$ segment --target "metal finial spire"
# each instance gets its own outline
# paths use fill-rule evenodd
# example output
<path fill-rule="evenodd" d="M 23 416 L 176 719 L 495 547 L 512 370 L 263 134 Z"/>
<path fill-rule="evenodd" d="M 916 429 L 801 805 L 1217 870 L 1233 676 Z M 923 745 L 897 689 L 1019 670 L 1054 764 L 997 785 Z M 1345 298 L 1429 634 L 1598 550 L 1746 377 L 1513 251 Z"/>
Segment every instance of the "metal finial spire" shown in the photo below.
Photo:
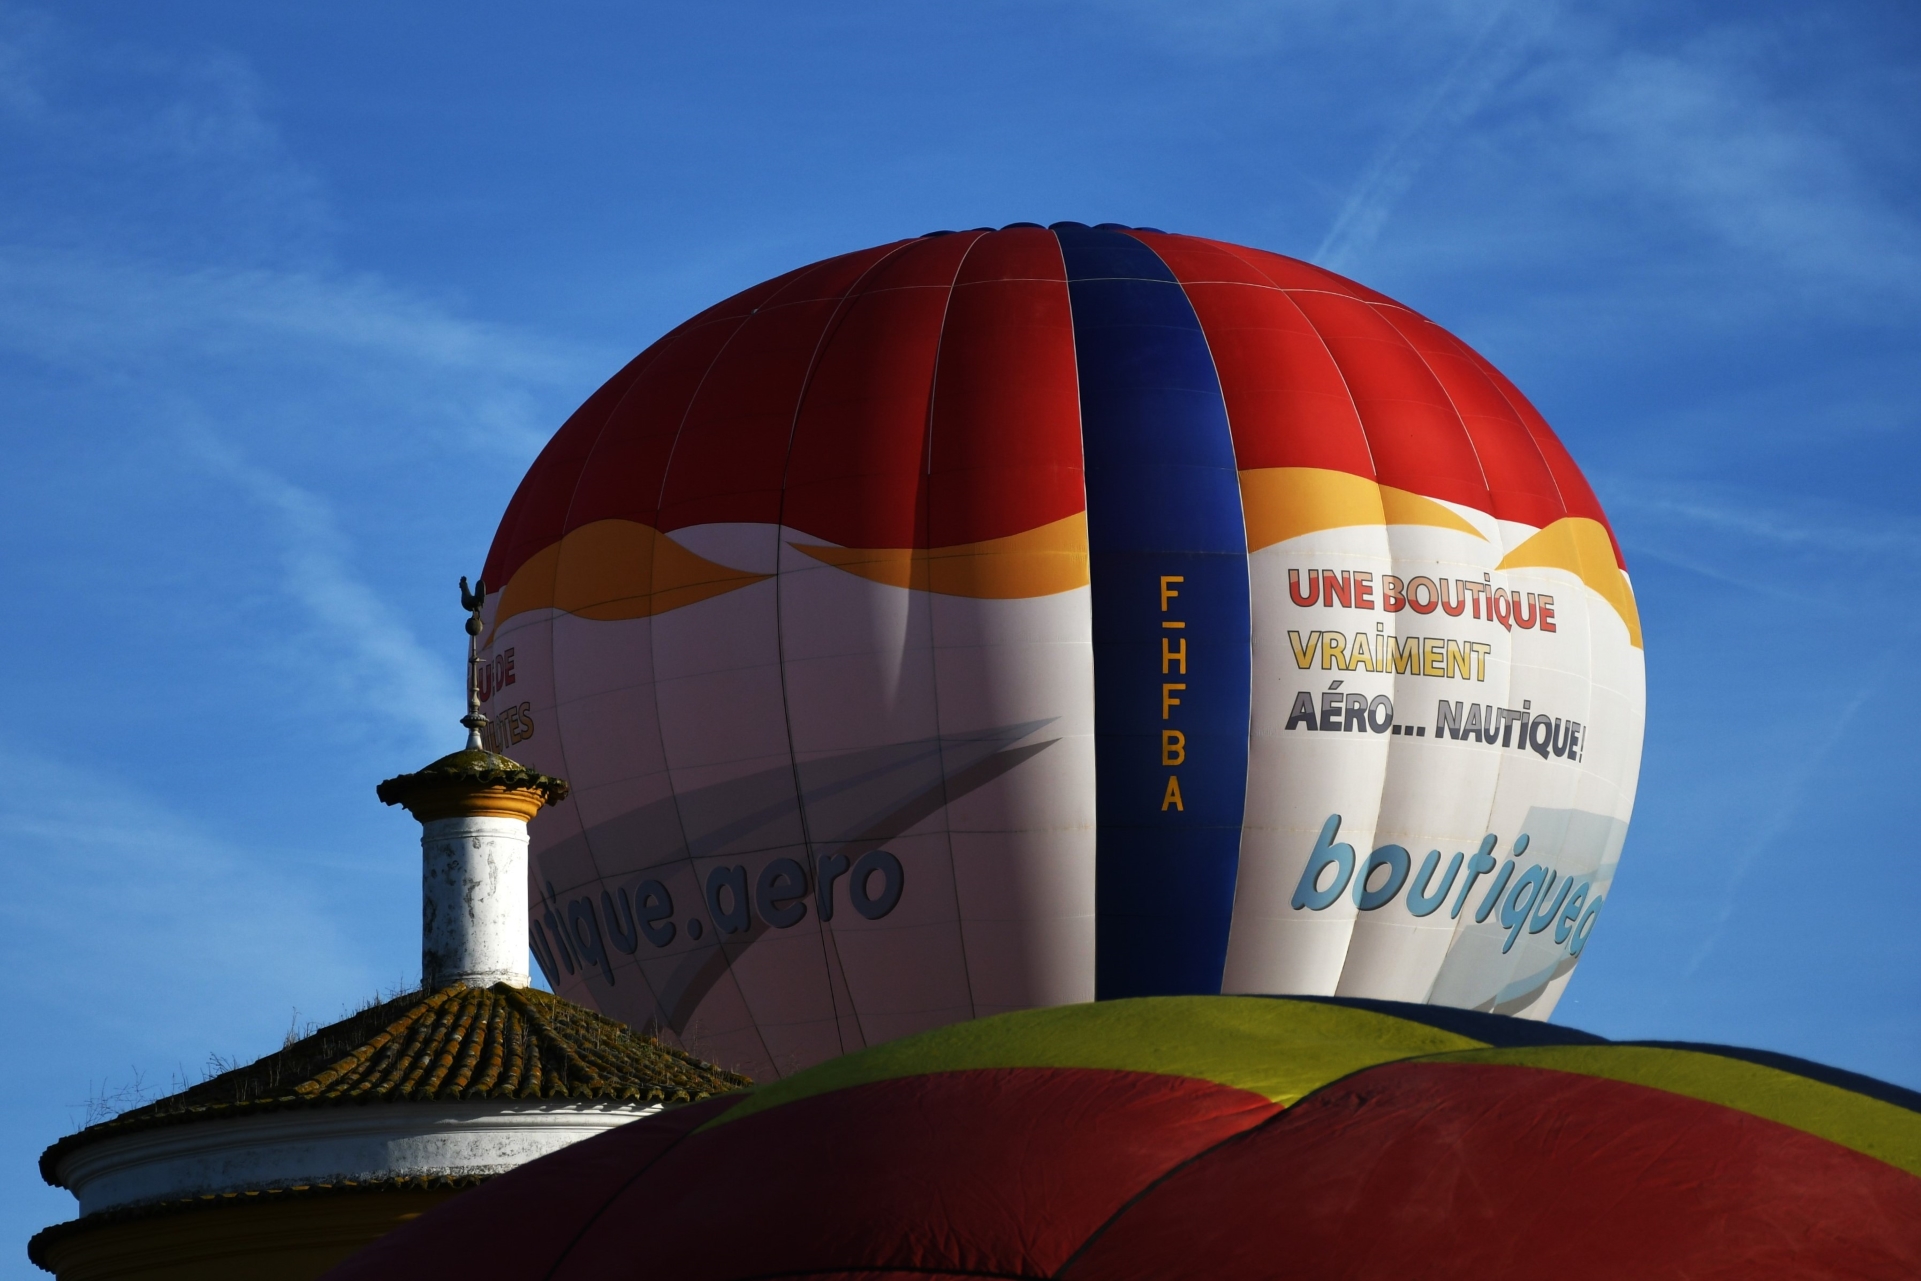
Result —
<path fill-rule="evenodd" d="M 463 576 L 460 580 L 462 606 L 470 613 L 464 627 L 470 639 L 467 669 L 467 712 L 460 722 L 469 730 L 467 750 L 483 750 L 481 731 L 489 721 L 480 711 L 478 671 L 479 667 L 479 638 L 483 628 L 481 613 L 487 594 L 487 588 L 483 578 L 470 589 L 467 578 Z"/>

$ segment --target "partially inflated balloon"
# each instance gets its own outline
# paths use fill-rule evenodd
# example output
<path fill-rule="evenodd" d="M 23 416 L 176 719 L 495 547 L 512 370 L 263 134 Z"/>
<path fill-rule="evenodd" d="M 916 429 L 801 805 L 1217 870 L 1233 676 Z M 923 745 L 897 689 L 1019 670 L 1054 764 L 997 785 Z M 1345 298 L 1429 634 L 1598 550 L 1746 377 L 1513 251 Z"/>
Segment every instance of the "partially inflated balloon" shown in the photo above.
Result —
<path fill-rule="evenodd" d="M 1557 1281 L 1778 1281 L 1816 1277 L 1910 1281 L 1921 1274 L 1921 1094 L 1789 1056 L 1723 1046 L 1610 1042 L 1567 1028 L 1425 1005 L 1217 996 L 1139 999 L 1017 1013 L 922 1034 L 841 1058 L 747 1093 L 724 1095 L 632 1123 L 524 1165 L 393 1232 L 328 1275 L 329 1281 L 410 1281 L 423 1275 L 555 1281 L 1040 1278 L 1062 1281 L 1269 1281 L 1273 1278 L 1553 1278 Z"/>
<path fill-rule="evenodd" d="M 1547 1017 L 1595 926 L 1627 828 L 1641 748 L 1644 682 L 1638 613 L 1610 528 L 1587 483 L 1537 412 L 1488 362 L 1426 319 L 1344 278 L 1274 254 L 1160 232 L 1061 224 L 935 235 L 833 258 L 744 291 L 669 332 L 593 395 L 550 442 L 517 492 L 491 548 L 484 684 L 495 747 L 574 784 L 566 804 L 534 826 L 534 949 L 558 991 L 763 1077 L 931 1026 L 1024 1007 L 1156 993 L 1307 993 L 1389 998 Z"/>

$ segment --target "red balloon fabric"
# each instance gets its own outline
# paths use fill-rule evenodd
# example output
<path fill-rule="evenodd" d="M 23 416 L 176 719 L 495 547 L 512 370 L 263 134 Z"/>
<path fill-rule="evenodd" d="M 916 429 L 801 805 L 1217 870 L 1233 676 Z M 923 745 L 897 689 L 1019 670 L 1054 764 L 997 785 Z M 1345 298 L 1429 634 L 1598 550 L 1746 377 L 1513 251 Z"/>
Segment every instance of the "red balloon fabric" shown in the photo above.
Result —
<path fill-rule="evenodd" d="M 719 1281 L 785 1277 L 980 1276 L 1098 1281 L 1280 1277 L 1913 1277 L 1921 1274 L 1921 1098 L 1895 1087 L 1797 1061 L 1723 1048 L 1610 1043 L 1566 1029 L 1398 1003 L 1199 997 L 1139 999 L 1010 1015 L 937 1031 L 839 1059 L 762 1089 L 641 1121 L 523 1167 L 400 1230 L 330 1274 L 339 1281 L 434 1275 Z"/>
<path fill-rule="evenodd" d="M 944 547 L 1017 534 L 1084 509 L 1082 400 L 1074 314 L 1058 230 L 1016 226 L 922 237 L 843 254 L 766 281 L 692 317 L 635 358 L 582 405 L 547 445 L 513 499 L 484 568 L 486 581 L 504 587 L 530 558 L 572 531 L 608 518 L 641 522 L 663 532 L 705 523 L 775 521 L 848 547 Z M 1287 256 L 1195 236 L 1129 229 L 1182 287 L 1210 347 L 1240 469 L 1308 467 L 1346 473 L 1541 529 L 1569 515 L 1608 524 L 1590 485 L 1535 407 L 1489 362 L 1439 326 L 1359 283 Z"/>
<path fill-rule="evenodd" d="M 1606 905 L 1632 814 L 1645 723 L 1644 641 L 1631 583 L 1597 496 L 1540 414 L 1485 358 L 1429 320 L 1355 281 L 1271 252 L 1151 229 L 1063 223 L 937 233 L 835 256 L 742 291 L 663 335 L 584 402 L 541 451 L 504 513 L 487 558 L 476 678 L 487 745 L 573 787 L 530 833 L 531 946 L 553 991 L 763 1080 L 933 1027 L 1022 1009 L 1147 995 L 1316 993 L 1422 1002 L 1546 1019 L 1569 984 Z"/>

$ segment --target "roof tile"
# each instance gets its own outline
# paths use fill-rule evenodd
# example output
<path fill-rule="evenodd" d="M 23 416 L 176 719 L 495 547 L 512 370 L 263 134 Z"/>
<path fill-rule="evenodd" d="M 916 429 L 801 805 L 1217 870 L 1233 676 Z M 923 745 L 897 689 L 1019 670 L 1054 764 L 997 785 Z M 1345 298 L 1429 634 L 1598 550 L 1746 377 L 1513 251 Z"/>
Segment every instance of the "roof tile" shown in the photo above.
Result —
<path fill-rule="evenodd" d="M 41 1155 L 42 1176 L 58 1187 L 57 1163 L 66 1153 L 98 1139 L 149 1127 L 290 1107 L 361 1102 L 530 1098 L 685 1103 L 744 1088 L 751 1082 L 545 991 L 498 984 L 484 990 L 458 985 L 430 993 L 414 992 L 363 1010 L 256 1061 L 56 1141 Z"/>

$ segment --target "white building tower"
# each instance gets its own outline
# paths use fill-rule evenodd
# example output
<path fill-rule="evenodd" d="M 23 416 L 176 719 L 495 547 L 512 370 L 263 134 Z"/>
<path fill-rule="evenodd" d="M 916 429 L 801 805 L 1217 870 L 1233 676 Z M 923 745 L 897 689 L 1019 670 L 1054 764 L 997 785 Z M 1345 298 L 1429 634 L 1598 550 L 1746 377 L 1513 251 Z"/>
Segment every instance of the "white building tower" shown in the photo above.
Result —
<path fill-rule="evenodd" d="M 529 985 L 527 938 L 527 823 L 567 793 L 567 784 L 482 749 L 470 639 L 466 748 L 378 786 L 381 800 L 406 806 L 422 824 L 422 984 L 419 990 L 362 1010 L 253 1063 L 60 1139 L 41 1155 L 42 1176 L 78 1198 L 80 1218 L 41 1231 L 29 1245 L 30 1258 L 65 1281 L 223 1281 L 312 1279 L 388 1231 L 492 1175 L 662 1108 L 746 1086 L 747 1079 L 713 1067 L 603 1016 Z M 472 637 L 485 588 L 471 594 L 461 581 Z"/>
<path fill-rule="evenodd" d="M 485 583 L 473 592 L 461 578 L 462 601 L 468 610 L 467 712 L 461 723 L 469 729 L 466 747 L 419 770 L 381 783 L 376 791 L 383 802 L 405 806 L 422 825 L 423 885 L 422 988 L 431 991 L 458 983 L 480 988 L 499 983 L 522 988 L 530 984 L 527 941 L 528 823 L 544 806 L 555 804 L 568 794 L 567 782 L 526 769 L 510 759 L 483 749 L 482 732 L 488 721 L 479 711 L 478 648 Z"/>

